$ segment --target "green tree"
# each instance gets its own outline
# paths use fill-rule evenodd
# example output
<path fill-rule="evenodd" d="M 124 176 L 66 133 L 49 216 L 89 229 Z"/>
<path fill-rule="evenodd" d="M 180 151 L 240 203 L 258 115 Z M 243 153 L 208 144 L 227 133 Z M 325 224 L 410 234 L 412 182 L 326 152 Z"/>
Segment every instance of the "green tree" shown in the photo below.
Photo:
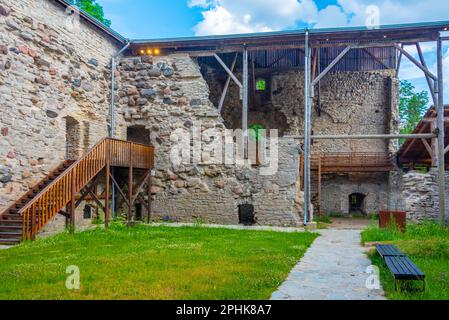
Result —
<path fill-rule="evenodd" d="M 101 22 L 105 25 L 109 27 L 111 26 L 111 21 L 105 18 L 103 8 L 100 4 L 96 3 L 96 0 L 71 0 L 71 3 L 79 8 L 84 11 L 88 13 L 93 17 L 100 21 Z"/>
<path fill-rule="evenodd" d="M 401 81 L 400 96 L 399 114 L 400 118 L 400 132 L 403 134 L 407 134 L 412 133 L 422 118 L 427 108 L 429 101 L 429 97 L 426 91 L 417 92 L 414 86 L 408 81 Z"/>

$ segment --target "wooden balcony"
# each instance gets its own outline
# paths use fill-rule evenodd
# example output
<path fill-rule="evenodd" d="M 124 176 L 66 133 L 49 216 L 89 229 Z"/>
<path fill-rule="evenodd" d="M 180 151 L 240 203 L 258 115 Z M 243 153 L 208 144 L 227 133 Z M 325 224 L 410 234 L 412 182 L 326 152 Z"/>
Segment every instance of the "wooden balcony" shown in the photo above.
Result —
<path fill-rule="evenodd" d="M 393 157 L 385 153 L 328 153 L 324 154 L 313 154 L 311 158 L 311 171 L 318 171 L 323 174 L 326 173 L 340 173 L 363 172 L 388 172 L 393 170 Z"/>

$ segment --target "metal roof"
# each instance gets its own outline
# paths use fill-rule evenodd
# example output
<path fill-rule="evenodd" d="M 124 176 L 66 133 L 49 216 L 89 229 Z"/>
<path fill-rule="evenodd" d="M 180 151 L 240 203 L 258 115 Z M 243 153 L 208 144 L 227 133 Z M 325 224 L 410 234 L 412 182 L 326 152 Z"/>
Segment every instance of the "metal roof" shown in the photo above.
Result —
<path fill-rule="evenodd" d="M 438 31 L 446 31 L 449 26 L 449 21 L 443 21 L 387 25 L 383 25 L 378 28 L 356 27 L 329 28 L 315 29 L 304 29 L 270 32 L 266 32 L 243 34 L 220 35 L 170 38 L 152 39 L 127 39 L 111 28 L 106 26 L 100 21 L 81 9 L 75 7 L 67 0 L 51 0 L 66 8 L 70 6 L 79 12 L 82 19 L 92 25 L 100 31 L 104 33 L 120 44 L 124 44 L 129 41 L 134 49 L 146 46 L 156 46 L 162 48 L 171 48 L 178 49 L 182 47 L 204 49 L 212 49 L 212 47 L 231 45 L 258 44 L 262 43 L 266 44 L 271 42 L 284 45 L 292 44 L 297 46 L 302 43 L 306 33 L 308 31 L 312 40 L 318 41 L 323 40 L 339 43 L 343 40 L 349 41 L 360 40 L 370 41 L 383 39 L 385 34 L 392 35 L 397 35 L 401 33 L 405 38 L 410 37 L 419 36 L 423 37 L 423 41 L 428 40 L 434 40 L 435 36 L 434 33 Z"/>
<path fill-rule="evenodd" d="M 192 42 L 214 40 L 229 40 L 251 38 L 260 38 L 278 36 L 287 36 L 291 35 L 296 36 L 304 36 L 307 30 L 311 36 L 312 35 L 339 33 L 362 32 L 372 32 L 401 30 L 426 29 L 439 29 L 443 30 L 449 27 L 449 20 L 445 21 L 401 24 L 383 25 L 378 28 L 358 27 L 323 28 L 315 29 L 307 29 L 309 28 L 302 29 L 281 31 L 252 33 L 240 34 L 220 35 L 186 37 L 151 39 L 134 39 L 130 42 L 134 44 L 144 44 L 168 42 L 172 43 L 177 42 Z"/>

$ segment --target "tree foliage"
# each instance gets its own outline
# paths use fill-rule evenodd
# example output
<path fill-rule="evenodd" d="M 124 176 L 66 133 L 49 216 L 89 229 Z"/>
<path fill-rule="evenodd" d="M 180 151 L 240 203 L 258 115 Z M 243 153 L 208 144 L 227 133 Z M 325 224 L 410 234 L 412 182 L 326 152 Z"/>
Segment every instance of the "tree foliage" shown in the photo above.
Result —
<path fill-rule="evenodd" d="M 412 133 L 421 119 L 427 109 L 427 106 L 429 102 L 429 97 L 426 91 L 417 92 L 414 86 L 410 82 L 401 80 L 399 113 L 401 125 L 400 129 L 402 134 Z"/>
<path fill-rule="evenodd" d="M 104 14 L 103 7 L 94 0 L 71 0 L 71 3 L 84 11 L 85 11 L 108 27 L 110 27 L 111 23 L 111 20 L 105 19 Z"/>

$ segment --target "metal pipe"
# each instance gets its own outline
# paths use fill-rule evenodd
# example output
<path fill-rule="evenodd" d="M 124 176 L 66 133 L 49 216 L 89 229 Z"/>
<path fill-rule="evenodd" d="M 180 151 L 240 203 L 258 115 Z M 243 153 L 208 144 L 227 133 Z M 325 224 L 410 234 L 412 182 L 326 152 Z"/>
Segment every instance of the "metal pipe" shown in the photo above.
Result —
<path fill-rule="evenodd" d="M 223 90 L 222 96 L 221 96 L 218 108 L 219 113 L 221 113 L 224 103 L 227 93 L 231 81 L 231 77 L 229 74 Z M 236 53 L 232 64 L 231 67 L 230 71 L 233 72 L 237 61 L 238 55 L 238 53 Z"/>
<path fill-rule="evenodd" d="M 436 81 L 438 80 L 436 76 L 432 73 L 417 60 L 410 54 L 407 51 L 397 44 L 395 44 L 395 47 L 399 50 L 413 63 L 419 68 L 427 75 Z"/>
<path fill-rule="evenodd" d="M 321 135 L 311 136 L 311 140 L 375 140 L 379 140 L 386 139 L 384 140 L 407 139 L 429 139 L 436 138 L 438 135 L 435 133 L 429 133 L 427 134 L 383 134 L 361 135 Z M 285 136 L 286 139 L 295 139 L 304 140 L 307 138 L 304 136 Z"/>
<path fill-rule="evenodd" d="M 242 89 L 243 85 L 242 84 L 233 73 L 227 66 L 219 56 L 215 53 L 214 52 L 214 56 L 216 59 L 225 70 L 228 74 L 241 89 Z M 244 55 L 246 50 L 246 54 L 248 54 L 248 52 L 245 48 Z"/>
<path fill-rule="evenodd" d="M 305 62 L 304 79 L 305 83 L 304 88 L 304 132 L 305 136 L 304 147 L 304 213 L 304 226 L 307 226 L 310 210 L 310 162 L 311 142 L 310 135 L 311 137 L 310 122 L 310 90 L 311 86 L 310 79 L 310 57 L 309 36 L 309 32 L 310 31 L 306 30 L 305 39 Z"/>
<path fill-rule="evenodd" d="M 396 77 L 399 77 L 400 68 L 402 60 L 402 55 L 403 55 L 401 51 L 399 51 L 399 55 L 397 59 L 396 72 Z M 404 44 L 401 44 L 401 47 L 404 48 Z M 396 50 L 396 54 L 397 52 L 399 50 Z"/>
<path fill-rule="evenodd" d="M 439 195 L 439 200 L 440 222 L 443 227 L 446 224 L 445 217 L 446 191 L 445 188 L 445 155 L 444 151 L 445 147 L 445 138 L 444 115 L 444 99 L 443 66 L 443 52 L 441 35 L 440 33 L 437 43 L 437 59 L 438 91 L 437 125 L 438 133 L 438 165 Z"/>
<path fill-rule="evenodd" d="M 431 93 L 434 105 L 437 105 L 437 99 L 436 95 L 434 91 L 434 84 L 431 78 L 427 75 L 425 75 L 428 86 Z M 422 65 L 427 68 L 427 65 L 425 61 L 425 58 L 422 51 L 421 47 L 419 43 L 416 43 L 416 46 L 419 57 Z"/>
<path fill-rule="evenodd" d="M 244 158 L 248 160 L 248 101 L 249 95 L 248 91 L 249 79 L 248 54 L 248 51 L 245 46 L 243 53 L 243 88 L 242 115 L 242 127 L 244 143 L 243 148 L 244 146 Z"/>
<path fill-rule="evenodd" d="M 110 113 L 109 118 L 110 118 L 109 129 L 109 137 L 114 139 L 115 135 L 115 77 L 116 61 L 119 57 L 130 45 L 130 41 L 128 41 L 124 47 L 111 57 L 111 103 L 109 113 Z M 111 192 L 112 200 L 111 204 L 112 214 L 113 218 L 115 218 L 115 214 L 116 210 L 115 205 L 116 205 L 115 200 L 116 189 L 114 184 L 112 184 Z M 114 168 L 110 171 L 114 174 Z"/>
<path fill-rule="evenodd" d="M 116 59 L 132 44 L 128 41 L 124 47 L 116 54 L 111 57 L 111 97 L 110 114 L 109 135 L 110 138 L 114 138 L 115 134 L 115 79 Z"/>
<path fill-rule="evenodd" d="M 353 48 L 350 46 L 348 46 L 322 71 L 314 80 L 311 85 L 313 87 L 327 74 L 328 74 L 335 65 Z"/>

